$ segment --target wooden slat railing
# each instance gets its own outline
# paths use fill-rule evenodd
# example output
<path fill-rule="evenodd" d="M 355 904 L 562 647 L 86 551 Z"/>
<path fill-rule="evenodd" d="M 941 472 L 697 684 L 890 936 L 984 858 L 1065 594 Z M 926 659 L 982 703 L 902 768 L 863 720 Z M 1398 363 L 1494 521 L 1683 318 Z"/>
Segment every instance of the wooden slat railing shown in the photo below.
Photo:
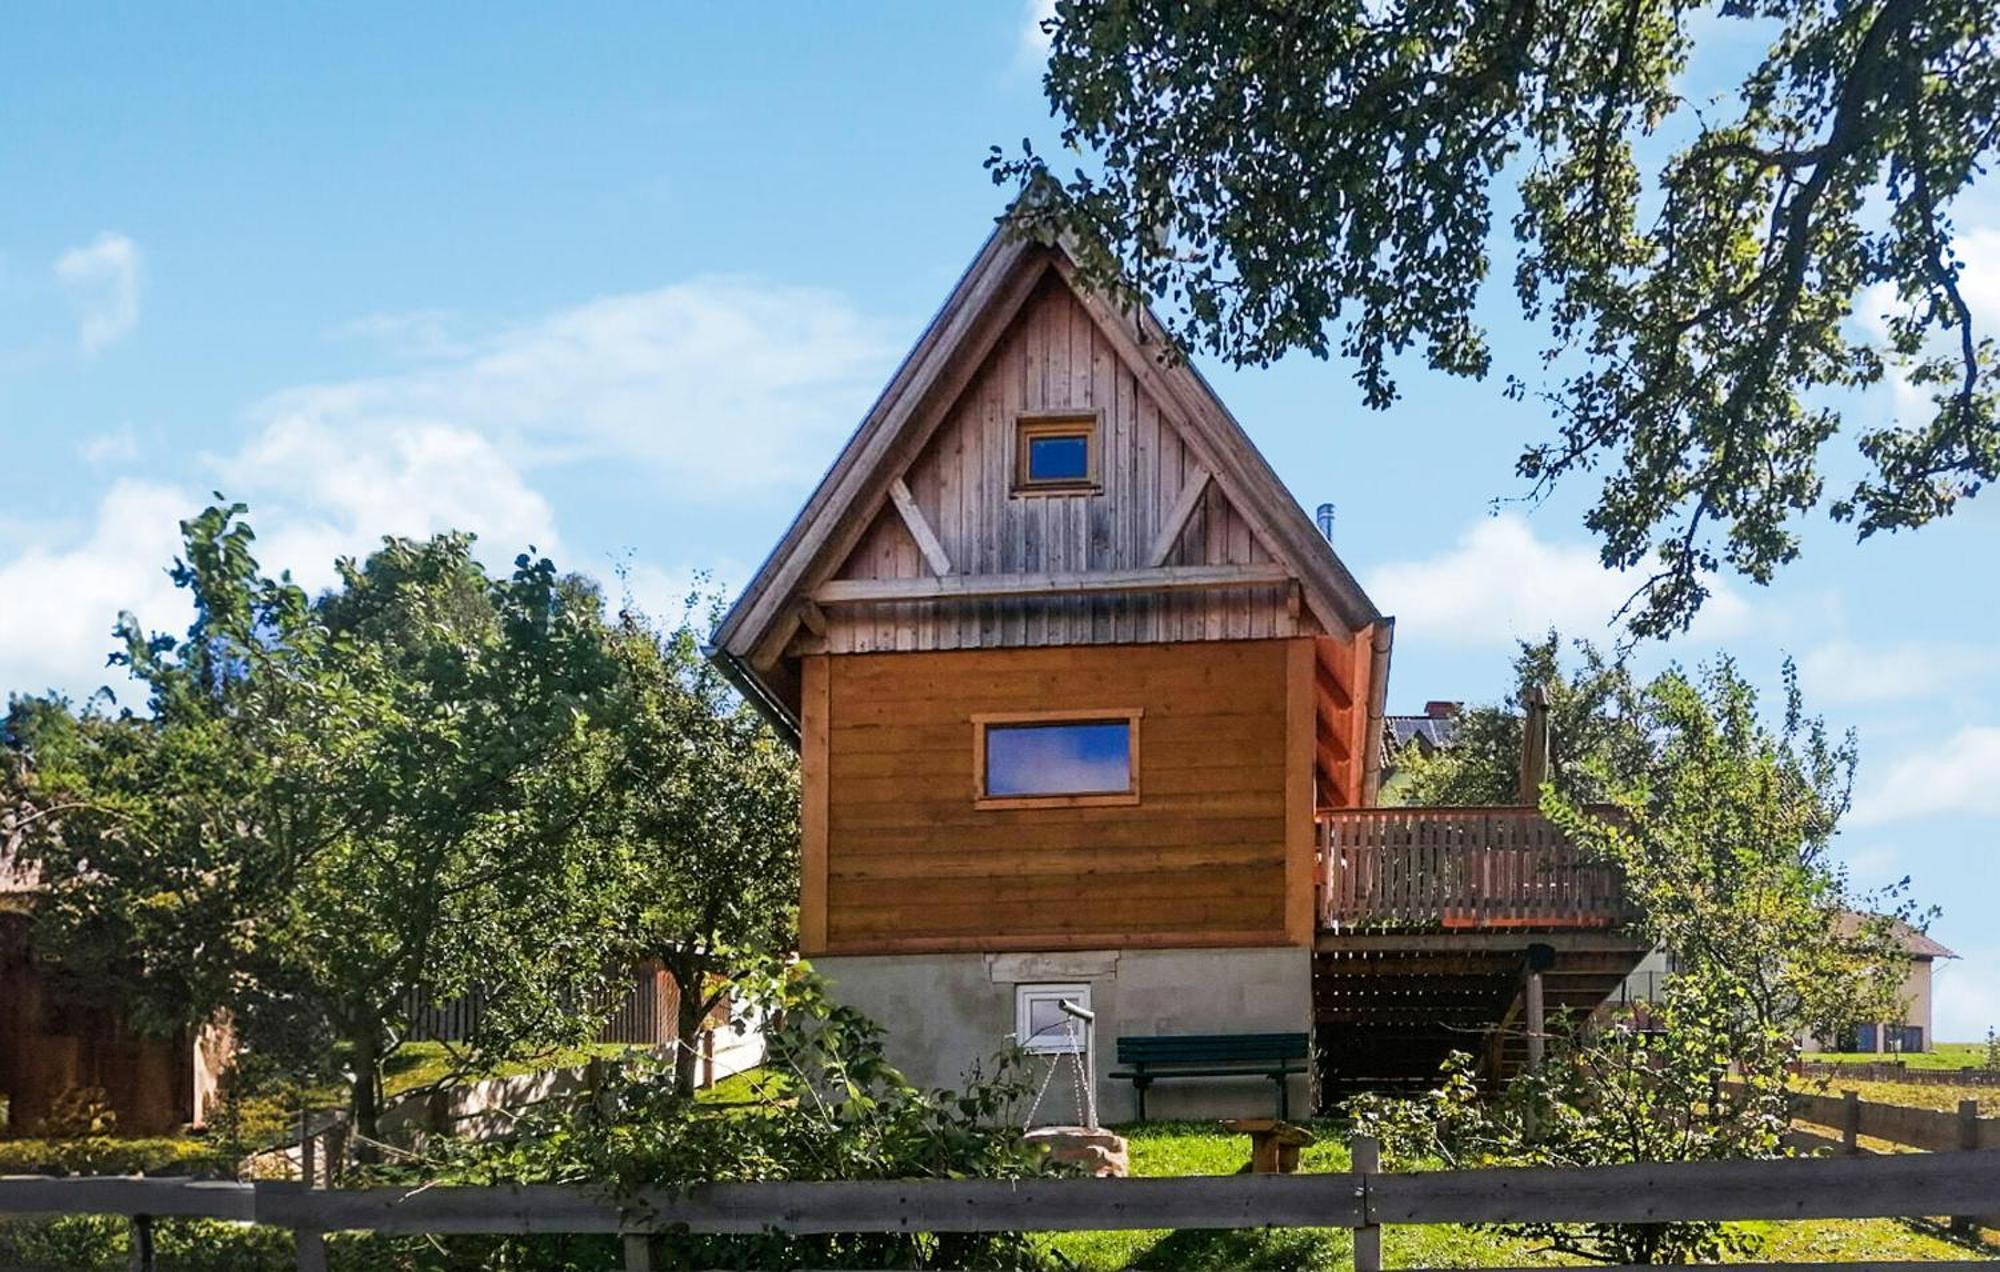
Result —
<path fill-rule="evenodd" d="M 1371 808 L 1323 812 L 1318 815 L 1319 922 L 1323 929 L 1469 930 L 1485 928 L 1568 929 L 1613 927 L 1626 913 L 1619 876 L 1612 866 L 1590 860 L 1533 808 L 1497 806 L 1451 808 Z"/>

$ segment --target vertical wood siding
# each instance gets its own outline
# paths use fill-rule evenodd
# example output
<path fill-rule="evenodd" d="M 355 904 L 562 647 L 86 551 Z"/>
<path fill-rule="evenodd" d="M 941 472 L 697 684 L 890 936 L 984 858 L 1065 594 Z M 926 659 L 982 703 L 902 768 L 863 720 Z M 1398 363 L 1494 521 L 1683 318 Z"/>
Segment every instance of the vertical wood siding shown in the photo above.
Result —
<path fill-rule="evenodd" d="M 1311 872 L 1287 860 L 1311 842 L 1287 842 L 1304 776 L 1287 771 L 1308 762 L 1291 698 L 1294 668 L 1309 669 L 1309 656 L 1292 656 L 1288 640 L 1250 640 L 1173 646 L 1079 647 L 826 658 L 828 690 L 824 708 L 827 745 L 824 950 L 833 954 L 921 950 L 1285 944 L 1312 939 L 1288 902 L 1291 887 L 1312 888 Z M 1127 806 L 976 810 L 971 716 L 981 712 L 1143 708 L 1139 804 Z"/>
<path fill-rule="evenodd" d="M 1024 307 L 906 475 L 911 494 L 959 574 L 1006 574 L 1139 568 L 1181 490 L 1199 466 L 1171 419 L 1143 389 L 1063 282 L 1051 275 Z M 1234 640 L 1291 636 L 1314 628 L 1291 615 L 1285 586 L 1173 595 L 845 606 L 831 616 L 826 652 L 849 653 L 1056 645 Z M 1092 493 L 1013 495 L 1015 427 L 1022 412 L 1097 411 L 1102 489 Z M 1201 565 L 1268 563 L 1274 558 L 1219 489 L 1211 483 L 1166 564 Z M 921 578 L 932 572 L 896 509 L 886 504 L 840 570 L 839 578 Z"/>

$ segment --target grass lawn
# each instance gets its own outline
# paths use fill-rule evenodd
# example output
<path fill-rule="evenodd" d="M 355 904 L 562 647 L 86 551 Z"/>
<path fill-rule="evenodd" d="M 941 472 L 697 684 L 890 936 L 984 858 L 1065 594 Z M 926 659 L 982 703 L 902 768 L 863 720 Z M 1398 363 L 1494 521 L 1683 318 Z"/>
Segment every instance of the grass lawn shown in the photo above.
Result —
<path fill-rule="evenodd" d="M 1813 1093 L 1836 1096 L 1846 1090 L 1855 1090 L 1862 1099 L 1870 1102 L 1955 1112 L 1961 1099 L 1978 1099 L 1982 1116 L 2000 1116 L 2000 1088 L 1854 1080 L 1835 1075 L 1828 1077 L 1796 1077 L 1791 1080 L 1796 1089 Z"/>
<path fill-rule="evenodd" d="M 1911 1069 L 1954 1069 L 1983 1067 L 1987 1058 L 1986 1044 L 1982 1042 L 1936 1043 L 1932 1051 L 1891 1055 L 1871 1053 L 1814 1053 L 1804 1057 L 1807 1061 L 1837 1064 L 1861 1064 L 1900 1061 Z"/>
<path fill-rule="evenodd" d="M 1150 1231 L 1059 1234 L 1045 1238 L 1049 1247 L 1082 1269 L 1333 1269 L 1351 1266 L 1351 1236 L 1346 1230 L 1274 1229 L 1225 1232 L 1180 1232 Z M 1769 1261 L 1934 1260 L 1967 1258 L 1967 1249 L 1930 1232 L 1893 1220 L 1745 1224 L 1766 1239 L 1759 1258 Z M 1384 1262 L 1391 1267 L 1557 1266 L 1567 1262 L 1520 1241 L 1480 1229 L 1439 1226 L 1389 1226 L 1384 1233 Z M 1134 1176 L 1232 1174 L 1248 1160 L 1248 1138 L 1218 1133 L 1212 1124 L 1159 1122 L 1118 1128 L 1127 1137 Z M 1302 1171 L 1344 1172 L 1350 1163 L 1342 1131 L 1321 1126 L 1322 1140 L 1301 1153 Z"/>

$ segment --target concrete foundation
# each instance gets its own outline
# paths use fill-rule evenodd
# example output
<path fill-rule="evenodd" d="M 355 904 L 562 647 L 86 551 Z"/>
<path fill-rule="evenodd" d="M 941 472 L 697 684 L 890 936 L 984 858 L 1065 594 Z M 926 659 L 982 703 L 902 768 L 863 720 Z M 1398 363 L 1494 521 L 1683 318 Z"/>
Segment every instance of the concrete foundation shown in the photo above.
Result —
<path fill-rule="evenodd" d="M 1100 1122 L 1119 1123 L 1136 1117 L 1131 1082 L 1112 1080 L 1118 1036 L 1219 1033 L 1311 1032 L 1311 950 L 1267 947 L 1023 954 L 964 953 L 821 957 L 813 965 L 832 982 L 835 997 L 875 1019 L 887 1030 L 887 1057 L 919 1086 L 957 1087 L 976 1064 L 990 1069 L 990 1059 L 1009 1044 L 1016 1030 L 1016 989 L 1023 984 L 1086 984 L 1097 1019 L 1096 1093 Z M 1147 1100 L 1150 1119 L 1269 1116 L 1274 1112 L 1274 1085 L 1265 1077 L 1166 1080 L 1151 1087 Z M 1039 1126 L 1081 1122 L 1069 1057 L 1034 1057 L 1037 1081 L 1056 1068 L 1034 1120 Z M 1295 1119 L 1310 1112 L 1307 1076 L 1291 1078 L 1290 1109 Z"/>

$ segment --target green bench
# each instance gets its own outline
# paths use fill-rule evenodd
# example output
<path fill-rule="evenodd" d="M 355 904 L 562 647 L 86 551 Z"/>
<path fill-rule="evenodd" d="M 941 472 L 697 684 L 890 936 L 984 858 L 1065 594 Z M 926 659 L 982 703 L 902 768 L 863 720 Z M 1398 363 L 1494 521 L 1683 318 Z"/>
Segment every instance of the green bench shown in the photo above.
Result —
<path fill-rule="evenodd" d="M 1269 1078 L 1275 1084 L 1277 1118 L 1288 1118 L 1288 1077 L 1307 1072 L 1309 1037 L 1303 1032 L 1225 1035 L 1123 1036 L 1117 1038 L 1117 1060 L 1121 1068 L 1108 1076 L 1133 1082 L 1139 1121 L 1146 1121 L 1146 1092 L 1152 1083 L 1169 1079 L 1252 1076 Z"/>

